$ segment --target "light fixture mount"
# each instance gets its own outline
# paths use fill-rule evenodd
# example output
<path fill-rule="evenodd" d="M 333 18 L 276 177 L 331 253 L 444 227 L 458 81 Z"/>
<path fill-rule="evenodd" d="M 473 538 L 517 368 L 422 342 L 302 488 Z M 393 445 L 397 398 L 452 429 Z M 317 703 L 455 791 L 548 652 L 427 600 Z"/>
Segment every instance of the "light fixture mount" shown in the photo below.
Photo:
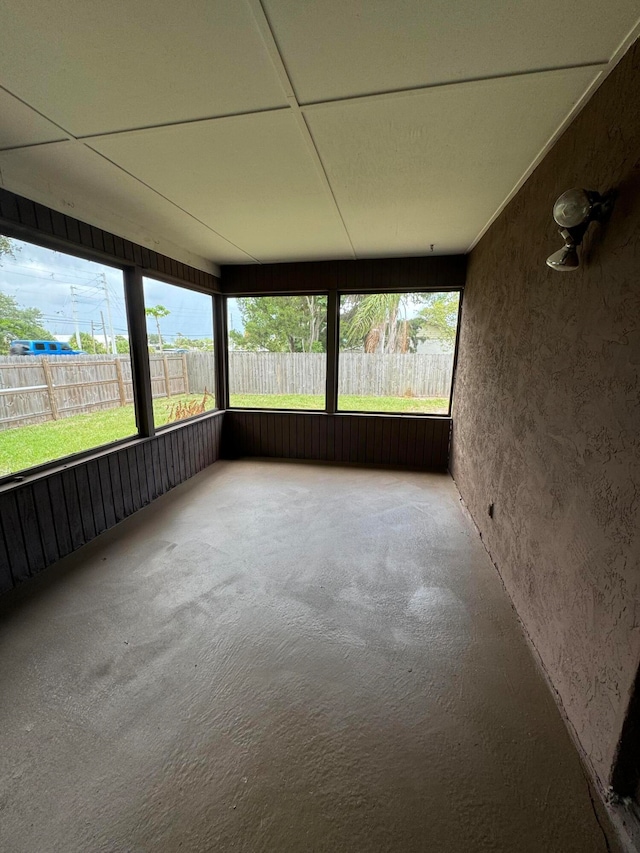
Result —
<path fill-rule="evenodd" d="M 603 221 L 610 215 L 614 201 L 614 194 L 610 192 L 602 195 L 596 191 L 577 188 L 573 188 L 561 194 L 556 201 L 553 208 L 553 218 L 560 227 L 560 234 L 563 238 L 565 243 L 564 247 L 550 256 L 547 260 L 547 265 L 558 271 L 571 271 L 577 269 L 580 264 L 577 250 L 589 226 L 592 221 Z"/>

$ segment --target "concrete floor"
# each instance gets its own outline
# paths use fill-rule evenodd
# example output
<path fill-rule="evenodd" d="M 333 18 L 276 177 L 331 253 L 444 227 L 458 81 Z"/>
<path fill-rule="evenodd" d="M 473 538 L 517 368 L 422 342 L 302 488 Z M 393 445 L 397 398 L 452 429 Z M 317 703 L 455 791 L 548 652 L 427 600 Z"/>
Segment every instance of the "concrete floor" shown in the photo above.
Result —
<path fill-rule="evenodd" d="M 375 853 L 514 851 L 521 853 L 606 853 L 607 843 L 592 806 L 588 784 L 552 698 L 534 664 L 508 600 L 448 476 L 252 461 L 218 463 L 6 598 L 0 606 L 0 849 L 5 853 L 205 851 Z"/>

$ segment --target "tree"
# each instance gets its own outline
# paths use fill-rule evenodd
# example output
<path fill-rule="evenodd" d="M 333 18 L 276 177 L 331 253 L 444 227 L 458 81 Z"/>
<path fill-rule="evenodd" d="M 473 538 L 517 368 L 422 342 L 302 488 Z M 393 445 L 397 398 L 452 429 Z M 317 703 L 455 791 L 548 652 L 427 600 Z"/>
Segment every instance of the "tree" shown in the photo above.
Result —
<path fill-rule="evenodd" d="M 326 352 L 326 320 L 327 300 L 326 296 L 315 296 L 273 297 L 252 297 L 238 298 L 237 302 L 243 321 L 243 331 L 231 330 L 228 335 L 231 342 L 238 350 L 253 351 L 290 352 Z"/>
<path fill-rule="evenodd" d="M 116 335 L 115 342 L 116 340 L 116 352 L 119 354 L 129 354 L 130 350 L 130 346 L 128 338 L 121 335 Z"/>
<path fill-rule="evenodd" d="M 418 336 L 424 337 L 427 331 L 434 337 L 446 343 L 449 348 L 454 348 L 458 319 L 459 301 L 459 292 L 442 292 L 438 293 L 425 294 L 425 307 L 420 311 L 416 320 L 418 327 Z"/>
<path fill-rule="evenodd" d="M 186 337 L 186 336 L 179 332 L 176 335 L 173 343 L 175 347 L 197 351 L 213 351 L 214 347 L 212 338 L 198 338 L 194 339 Z"/>
<path fill-rule="evenodd" d="M 358 349 L 362 347 L 366 353 L 405 353 L 409 351 L 411 342 L 410 327 L 407 316 L 411 295 L 398 293 L 377 293 L 364 295 L 352 295 L 345 298 L 341 324 L 344 329 L 346 346 Z"/>
<path fill-rule="evenodd" d="M 368 353 L 400 353 L 415 352 L 421 338 L 428 336 L 444 341 L 448 346 L 454 346 L 457 324 L 459 296 L 456 292 L 433 293 L 379 293 L 363 295 L 354 294 L 343 298 L 341 312 L 341 348 L 363 349 Z M 423 306 L 416 315 L 418 306 Z"/>
<path fill-rule="evenodd" d="M 103 343 L 87 332 L 80 331 L 80 339 L 81 349 L 88 354 L 105 354 L 107 351 Z M 77 344 L 73 343 L 74 347 Z"/>
<path fill-rule="evenodd" d="M 12 340 L 20 339 L 27 340 L 54 340 L 53 336 L 42 324 L 42 312 L 35 308 L 21 308 L 13 297 L 0 292 L 0 354 L 7 354 Z"/>
<path fill-rule="evenodd" d="M 5 236 L 0 234 L 0 259 L 4 254 L 15 260 L 15 252 L 20 250 L 19 247 L 15 247 L 12 240 Z"/>
<path fill-rule="evenodd" d="M 163 352 L 163 344 L 160 327 L 159 319 L 169 315 L 170 311 L 164 306 L 159 304 L 145 309 L 145 313 L 147 316 L 151 316 L 155 318 L 160 351 Z"/>

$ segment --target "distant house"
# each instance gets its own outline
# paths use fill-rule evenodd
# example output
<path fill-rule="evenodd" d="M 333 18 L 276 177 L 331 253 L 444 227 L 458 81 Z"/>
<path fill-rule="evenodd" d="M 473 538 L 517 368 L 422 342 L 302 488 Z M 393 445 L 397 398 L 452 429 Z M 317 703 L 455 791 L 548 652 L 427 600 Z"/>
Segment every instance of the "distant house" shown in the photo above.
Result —
<path fill-rule="evenodd" d="M 421 354 L 453 354 L 453 344 L 447 340 L 442 338 L 442 332 L 438 326 L 427 324 L 421 327 L 417 335 L 416 353 Z"/>

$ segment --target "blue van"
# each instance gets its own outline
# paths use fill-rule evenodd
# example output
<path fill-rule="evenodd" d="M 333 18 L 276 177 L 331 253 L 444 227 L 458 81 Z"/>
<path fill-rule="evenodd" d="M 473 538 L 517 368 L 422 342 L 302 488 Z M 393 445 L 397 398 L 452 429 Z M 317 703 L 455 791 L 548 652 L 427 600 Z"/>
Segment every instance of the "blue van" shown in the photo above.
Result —
<path fill-rule="evenodd" d="M 67 343 L 63 343 L 56 341 L 15 340 L 10 343 L 9 355 L 73 355 L 84 354 L 84 351 L 74 349 Z"/>

